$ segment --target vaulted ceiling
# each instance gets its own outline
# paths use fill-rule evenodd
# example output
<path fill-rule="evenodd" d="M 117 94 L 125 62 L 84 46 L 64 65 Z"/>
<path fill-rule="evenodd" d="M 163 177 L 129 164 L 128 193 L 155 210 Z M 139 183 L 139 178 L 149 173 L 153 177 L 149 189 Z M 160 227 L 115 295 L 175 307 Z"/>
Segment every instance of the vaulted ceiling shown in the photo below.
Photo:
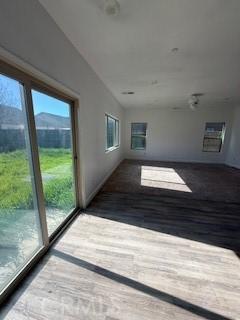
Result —
<path fill-rule="evenodd" d="M 240 0 L 119 0 L 120 10 L 118 16 L 107 16 L 103 9 L 104 0 L 40 0 L 41 3 L 77 49 L 88 62 L 121 104 L 126 107 L 185 107 L 190 95 L 197 92 L 204 93 L 201 101 L 204 106 L 226 105 L 227 107 L 240 102 Z M 124 91 L 134 91 L 132 95 L 123 95 Z"/>

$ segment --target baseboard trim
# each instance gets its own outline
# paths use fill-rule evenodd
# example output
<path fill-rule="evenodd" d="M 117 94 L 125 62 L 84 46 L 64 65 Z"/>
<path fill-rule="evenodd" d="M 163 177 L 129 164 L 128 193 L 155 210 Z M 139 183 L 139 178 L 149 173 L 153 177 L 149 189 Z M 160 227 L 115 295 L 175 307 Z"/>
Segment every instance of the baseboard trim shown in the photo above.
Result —
<path fill-rule="evenodd" d="M 114 172 L 124 159 L 121 159 L 110 171 L 103 179 L 98 185 L 95 189 L 86 199 L 85 203 L 85 207 L 87 207 L 96 195 L 100 190 L 102 187 L 112 174 Z"/>
<path fill-rule="evenodd" d="M 240 166 L 238 165 L 233 164 L 229 163 L 226 163 L 227 166 L 235 169 L 240 169 Z"/>
<path fill-rule="evenodd" d="M 201 164 L 218 165 L 226 165 L 226 163 L 222 161 L 211 161 L 203 160 L 199 160 L 175 159 L 168 159 L 144 158 L 138 157 L 140 158 L 131 158 L 127 157 L 129 158 L 125 158 L 125 160 L 147 161 L 150 161 L 154 162 L 154 161 L 158 162 L 173 163 L 182 163 L 197 164 Z"/>

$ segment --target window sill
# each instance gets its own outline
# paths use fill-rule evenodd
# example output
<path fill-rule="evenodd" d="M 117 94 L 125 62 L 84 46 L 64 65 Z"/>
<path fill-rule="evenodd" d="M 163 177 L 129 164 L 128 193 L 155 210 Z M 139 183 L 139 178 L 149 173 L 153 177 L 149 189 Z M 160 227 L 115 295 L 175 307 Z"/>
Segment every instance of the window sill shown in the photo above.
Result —
<path fill-rule="evenodd" d="M 115 146 L 105 150 L 105 152 L 106 154 L 118 149 L 119 149 L 120 146 L 118 145 L 119 146 Z"/>

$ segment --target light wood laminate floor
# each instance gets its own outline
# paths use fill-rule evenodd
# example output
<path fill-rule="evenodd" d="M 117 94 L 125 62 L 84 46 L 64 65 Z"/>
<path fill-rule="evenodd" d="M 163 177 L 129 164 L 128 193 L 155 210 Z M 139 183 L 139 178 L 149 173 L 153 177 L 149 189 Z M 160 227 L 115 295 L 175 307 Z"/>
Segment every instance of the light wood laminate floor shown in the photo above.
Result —
<path fill-rule="evenodd" d="M 240 171 L 222 166 L 196 165 L 172 163 L 129 161 L 124 161 L 107 182 L 88 208 L 80 215 L 34 270 L 24 281 L 2 310 L 0 314 L 0 319 L 15 320 L 41 320 L 45 319 L 72 320 L 78 319 L 125 320 L 181 320 L 200 319 L 219 320 L 240 319 L 240 262 L 239 258 L 240 232 Z"/>

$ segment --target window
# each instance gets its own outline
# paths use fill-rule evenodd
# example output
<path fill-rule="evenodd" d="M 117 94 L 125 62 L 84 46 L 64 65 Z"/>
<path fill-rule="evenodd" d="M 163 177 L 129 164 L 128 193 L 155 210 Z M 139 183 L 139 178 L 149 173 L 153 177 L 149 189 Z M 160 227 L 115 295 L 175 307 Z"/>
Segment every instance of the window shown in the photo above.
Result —
<path fill-rule="evenodd" d="M 145 150 L 146 148 L 146 138 L 147 124 L 145 123 L 132 123 L 131 126 L 131 149 L 136 150 Z"/>
<path fill-rule="evenodd" d="M 204 138 L 203 145 L 203 151 L 206 152 L 220 152 L 223 144 L 225 132 L 225 123 L 220 122 L 218 123 L 206 123 Z"/>
<path fill-rule="evenodd" d="M 68 103 L 45 94 L 36 90 L 32 90 L 33 108 L 34 112 L 38 146 L 39 157 L 45 204 L 46 215 L 49 235 L 51 235 L 75 207 L 75 195 L 73 169 L 72 135 L 71 116 L 71 107 Z"/>
<path fill-rule="evenodd" d="M 51 88 L 32 77 L 0 60 L 0 232 L 0 299 L 13 285 L 17 284 L 28 264 L 34 262 L 36 257 L 43 255 L 50 242 L 75 213 L 78 207 L 77 176 L 77 158 L 75 129 L 74 103 L 69 97 Z"/>
<path fill-rule="evenodd" d="M 108 151 L 119 146 L 119 120 L 116 119 L 107 114 L 105 115 L 106 129 L 106 151 Z"/>

